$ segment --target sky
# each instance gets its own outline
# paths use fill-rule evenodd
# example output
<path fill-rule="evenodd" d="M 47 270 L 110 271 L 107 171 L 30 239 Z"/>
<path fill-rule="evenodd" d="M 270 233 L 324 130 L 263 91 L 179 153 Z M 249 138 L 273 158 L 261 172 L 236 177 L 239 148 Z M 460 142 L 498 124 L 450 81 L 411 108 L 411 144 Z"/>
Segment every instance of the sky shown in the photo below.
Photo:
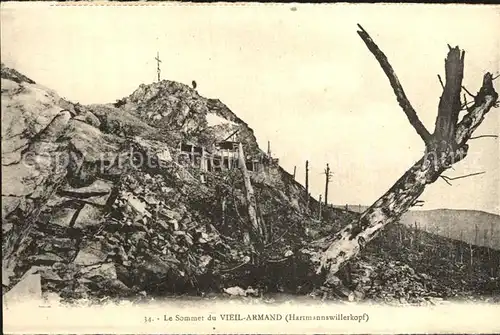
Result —
<path fill-rule="evenodd" d="M 385 75 L 356 32 L 358 23 L 362 25 L 388 57 L 418 115 L 429 131 L 433 131 L 441 89 L 437 75 L 444 77 L 444 62 L 449 44 L 466 50 L 464 86 L 471 92 L 478 92 L 484 72 L 500 73 L 500 7 L 463 5 L 283 4 L 166 4 L 159 6 L 74 6 L 16 3 L 1 3 L 1 61 L 76 103 L 108 103 L 129 95 L 142 83 L 148 84 L 156 80 L 156 53 L 160 53 L 162 78 L 189 84 L 196 79 L 199 94 L 209 98 L 218 98 L 253 128 L 260 146 L 265 150 L 270 140 L 272 153 L 289 173 L 297 166 L 297 180 L 304 182 L 304 162 L 309 159 L 311 192 L 315 197 L 324 192 L 324 164 L 329 163 L 333 175 L 329 187 L 329 203 L 369 205 L 390 188 L 399 177 L 421 157 L 425 147 L 399 106 Z M 475 209 L 500 214 L 500 139 L 485 138 L 470 141 L 469 156 L 444 174 L 451 177 L 485 171 L 483 175 L 457 180 L 450 186 L 440 179 L 428 187 L 420 199 L 425 201 L 424 209 L 446 208 Z M 492 110 L 474 135 L 500 134 L 500 112 L 499 108 Z"/>

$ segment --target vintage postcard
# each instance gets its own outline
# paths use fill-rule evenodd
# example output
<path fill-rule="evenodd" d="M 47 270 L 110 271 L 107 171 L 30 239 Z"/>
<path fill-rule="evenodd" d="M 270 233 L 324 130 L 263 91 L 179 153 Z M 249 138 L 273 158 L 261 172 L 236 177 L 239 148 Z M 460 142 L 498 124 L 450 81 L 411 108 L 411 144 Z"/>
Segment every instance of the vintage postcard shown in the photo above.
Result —
<path fill-rule="evenodd" d="M 4 332 L 13 334 L 150 333 L 244 334 L 257 333 L 303 334 L 334 333 L 500 333 L 500 117 L 500 6 L 369 4 L 241 4 L 5 2 L 1 3 L 2 291 Z"/>

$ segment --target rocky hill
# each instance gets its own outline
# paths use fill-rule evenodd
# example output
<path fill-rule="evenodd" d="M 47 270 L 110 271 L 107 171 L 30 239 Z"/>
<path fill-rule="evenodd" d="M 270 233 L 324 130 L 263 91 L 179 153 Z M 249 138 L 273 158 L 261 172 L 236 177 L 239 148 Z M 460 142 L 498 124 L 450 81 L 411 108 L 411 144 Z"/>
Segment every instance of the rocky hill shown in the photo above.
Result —
<path fill-rule="evenodd" d="M 318 221 L 317 202 L 306 194 L 304 187 L 298 183 L 273 160 L 263 160 L 262 168 L 250 173 L 260 220 L 265 223 L 265 240 L 257 252 L 244 243 L 244 230 L 249 224 L 242 172 L 237 169 L 203 170 L 196 164 L 180 159 L 183 144 L 209 149 L 229 137 L 242 144 L 245 154 L 251 157 L 267 157 L 259 147 L 251 128 L 219 100 L 201 97 L 195 90 L 183 84 L 167 81 L 141 86 L 130 95 L 110 104 L 85 106 L 69 101 L 14 70 L 2 65 L 2 266 L 3 290 L 7 292 L 24 278 L 33 274 L 40 275 L 43 292 L 55 292 L 64 300 L 110 297 L 155 297 L 176 294 L 206 294 L 237 286 L 258 288 L 262 292 L 284 292 L 334 298 L 383 299 L 387 296 L 396 301 L 421 302 L 424 296 L 455 296 L 462 284 L 457 282 L 455 291 L 444 291 L 440 270 L 433 274 L 418 273 L 415 261 L 430 256 L 402 245 L 400 250 L 387 248 L 394 235 L 393 227 L 352 264 L 353 270 L 341 276 L 350 292 L 334 292 L 329 288 L 324 288 L 300 252 L 304 247 L 321 246 L 321 238 L 327 237 L 358 215 L 354 212 L 331 208 L 323 212 L 322 219 Z M 490 253 L 489 263 L 474 263 L 480 275 L 468 277 L 473 288 L 499 275 L 490 271 L 500 257 Z M 499 286 L 486 286 L 478 294 L 489 294 Z M 441 290 L 429 288 L 429 281 Z"/>
<path fill-rule="evenodd" d="M 221 141 L 238 129 L 235 141 L 243 142 L 245 153 L 250 155 L 261 154 L 251 129 L 218 100 L 204 98 L 188 86 L 168 81 L 140 86 L 135 92 L 113 104 L 84 106 L 70 102 L 15 71 L 2 66 L 2 210 L 4 287 L 10 287 L 27 272 L 41 274 L 44 289 L 59 292 L 64 296 L 77 298 L 92 295 L 126 295 L 141 292 L 180 292 L 219 289 L 227 273 L 237 282 L 238 275 L 227 270 L 247 263 L 249 253 L 241 242 L 242 226 L 246 224 L 242 174 L 236 170 L 202 173 L 198 167 L 180 162 L 178 148 L 181 142 L 202 146 Z M 300 244 L 309 220 L 304 189 L 278 165 L 269 164 L 264 171 L 252 175 L 260 215 L 267 224 L 270 244 L 264 251 L 272 257 L 282 257 L 287 250 Z M 208 272 L 210 279 L 202 279 Z"/>

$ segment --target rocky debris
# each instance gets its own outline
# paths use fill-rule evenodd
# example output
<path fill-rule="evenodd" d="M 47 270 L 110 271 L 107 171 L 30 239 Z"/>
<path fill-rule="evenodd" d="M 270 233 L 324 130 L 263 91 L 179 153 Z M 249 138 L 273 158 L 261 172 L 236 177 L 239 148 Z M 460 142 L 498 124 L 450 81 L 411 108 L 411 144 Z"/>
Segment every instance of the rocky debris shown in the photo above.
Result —
<path fill-rule="evenodd" d="M 41 302 L 42 298 L 41 282 L 41 278 L 40 274 L 32 273 L 35 271 L 28 271 L 19 281 L 16 285 L 5 294 L 3 296 L 3 303 L 7 306 L 11 305 L 18 303 L 26 303 L 26 302 L 35 304 Z"/>
<path fill-rule="evenodd" d="M 196 91 L 186 85 L 164 80 L 160 82 L 149 85 L 142 85 L 128 97 L 124 99 L 125 105 L 122 107 L 127 110 L 131 110 L 142 118 L 146 122 L 151 125 L 156 125 L 168 129 L 185 132 L 186 134 L 192 132 L 204 123 L 206 124 L 205 116 L 208 110 L 201 100 Z"/>
<path fill-rule="evenodd" d="M 104 133 L 122 137 L 129 137 L 140 136 L 144 138 L 158 138 L 166 142 L 170 138 L 170 134 L 165 132 L 161 133 L 155 128 L 145 123 L 138 117 L 127 111 L 108 105 L 91 105 L 84 108 L 97 117 L 100 123 L 99 129 Z"/>
<path fill-rule="evenodd" d="M 44 291 L 60 292 L 62 299 L 86 298 L 105 295 L 121 296 L 140 291 L 155 292 L 166 285 L 172 291 L 172 286 L 196 289 L 191 282 L 207 272 L 214 264 L 225 265 L 211 255 L 217 250 L 222 255 L 227 254 L 228 248 L 208 220 L 193 216 L 184 204 L 183 194 L 173 192 L 174 188 L 183 189 L 171 184 L 165 175 L 169 175 L 167 166 L 162 174 L 153 175 L 140 170 L 131 171 L 121 179 L 119 185 L 98 179 L 91 185 L 78 188 L 68 185 L 61 187 L 47 204 L 32 234 L 33 239 L 28 247 L 32 256 L 22 257 L 22 263 L 17 268 L 18 273 L 36 265 L 40 270 Z M 199 190 L 199 183 L 183 185 L 188 189 L 182 191 L 193 197 Z M 87 217 L 82 218 L 85 208 L 94 208 L 102 215 L 94 215 L 92 220 Z M 100 197 L 109 197 L 111 192 L 116 194 L 110 207 L 106 209 L 107 200 Z M 85 200 L 84 207 L 71 208 L 71 203 L 79 204 Z M 170 173 L 180 168 L 170 161 Z M 83 219 L 88 219 L 89 223 L 85 225 Z"/>
<path fill-rule="evenodd" d="M 225 288 L 224 287 L 223 292 L 231 296 L 244 296 L 242 297 L 251 296 L 257 296 L 259 295 L 259 291 L 258 289 L 254 289 L 250 286 L 246 289 L 242 289 L 242 288 L 238 286 L 234 286 L 234 287 Z"/>
<path fill-rule="evenodd" d="M 173 160 L 168 147 L 166 144 L 159 141 L 151 140 L 144 139 L 140 137 L 135 137 L 134 140 L 138 144 L 143 148 L 147 148 L 148 156 L 155 156 L 157 160 L 159 166 L 164 163 L 169 162 Z"/>
<path fill-rule="evenodd" d="M 2 229 L 4 237 L 2 241 L 3 259 L 2 268 L 9 277 L 13 272 L 18 254 L 26 245 L 29 238 L 29 232 L 34 221 L 43 206 L 63 181 L 67 173 L 66 166 L 69 156 L 66 143 L 58 141 L 65 136 L 71 113 L 61 107 L 62 99 L 54 93 L 28 81 L 12 81 L 11 72 L 2 68 L 2 204 Z M 18 251 L 14 250 L 19 245 Z"/>
<path fill-rule="evenodd" d="M 201 145 L 210 146 L 216 142 L 224 140 L 238 129 L 235 138 L 243 143 L 245 152 L 249 154 L 263 153 L 258 147 L 253 131 L 247 124 L 240 119 L 226 106 L 219 99 L 207 99 L 199 95 L 196 90 L 186 85 L 168 80 L 164 80 L 160 82 L 147 85 L 143 84 L 129 96 L 119 100 L 119 108 L 137 117 L 147 124 L 165 130 L 164 141 L 175 143 L 185 140 Z M 212 117 L 217 117 L 220 124 L 215 125 L 208 122 Z"/>
<path fill-rule="evenodd" d="M 24 75 L 13 69 L 6 67 L 2 62 L 1 64 L 1 78 L 9 79 L 10 80 L 20 84 L 21 83 L 25 82 L 29 84 L 37 84 L 32 80 Z"/>
<path fill-rule="evenodd" d="M 441 285 L 438 279 L 423 273 L 418 273 L 410 266 L 397 261 L 387 260 L 371 256 L 364 256 L 362 260 L 354 261 L 352 265 L 352 282 L 345 283 L 336 277 L 329 281 L 329 285 L 320 287 L 312 292 L 312 296 L 328 299 L 352 301 L 362 301 L 376 303 L 399 305 L 434 305 L 447 303 L 449 299 L 455 299 L 462 293 L 460 289 L 453 289 Z"/>
<path fill-rule="evenodd" d="M 336 277 L 330 278 L 330 285 L 317 286 L 312 290 L 311 295 L 319 298 L 352 301 L 361 301 L 378 304 L 411 305 L 430 305 L 445 304 L 451 301 L 463 300 L 470 301 L 497 301 L 500 296 L 500 279 L 487 276 L 491 271 L 490 260 L 479 257 L 474 261 L 475 267 L 473 272 L 469 266 L 456 264 L 456 260 L 449 258 L 449 242 L 436 235 L 419 233 L 421 240 L 405 244 L 401 239 L 400 229 L 407 229 L 398 225 L 389 226 L 373 243 L 368 245 L 361 255 L 351 261 L 347 277 L 341 269 Z M 320 252 L 328 246 L 338 227 L 330 223 L 322 227 L 320 235 L 326 236 L 313 242 L 307 243 L 307 248 L 302 248 L 301 252 L 307 260 L 312 260 Z M 490 259 L 496 259 L 496 253 L 490 249 Z M 442 246 L 443 253 L 436 252 L 435 248 Z M 455 240 L 456 244 L 462 243 Z"/>
<path fill-rule="evenodd" d="M 78 120 L 84 122 L 96 128 L 100 128 L 101 124 L 100 120 L 98 119 L 96 115 L 89 111 L 85 111 L 79 115 L 78 115 L 73 119 Z"/>
<path fill-rule="evenodd" d="M 407 304 L 414 303 L 420 303 L 428 298 L 434 298 L 439 297 L 439 293 L 434 290 L 438 284 L 436 280 L 425 274 L 419 274 L 411 266 L 395 261 L 387 261 L 383 259 L 371 259 L 370 263 L 377 265 L 372 266 L 365 262 L 357 262 L 353 271 L 353 283 L 359 291 L 365 294 L 366 298 L 387 303 L 394 301 Z"/>

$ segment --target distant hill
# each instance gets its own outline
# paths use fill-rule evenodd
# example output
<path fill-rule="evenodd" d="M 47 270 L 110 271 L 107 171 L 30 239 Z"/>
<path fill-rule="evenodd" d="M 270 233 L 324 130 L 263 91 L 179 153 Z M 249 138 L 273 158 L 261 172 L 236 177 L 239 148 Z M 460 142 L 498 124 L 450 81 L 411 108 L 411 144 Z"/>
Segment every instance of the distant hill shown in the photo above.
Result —
<path fill-rule="evenodd" d="M 436 209 L 434 210 L 416 210 L 410 211 L 403 215 L 400 221 L 404 225 L 414 227 L 416 221 L 418 229 L 434 234 L 457 240 L 459 240 L 481 246 L 484 246 L 500 250 L 500 216 L 495 214 L 474 210 L 442 209 Z M 359 212 L 363 211 L 368 207 L 361 205 L 348 205 L 348 209 L 352 211 Z M 333 206 L 340 208 L 345 208 L 345 206 Z"/>
<path fill-rule="evenodd" d="M 415 225 L 415 221 L 419 229 L 439 235 L 477 245 L 500 249 L 500 216 L 482 211 L 469 210 L 437 209 L 436 210 L 416 211 L 411 211 L 405 214 L 401 219 L 401 223 L 407 226 Z"/>

